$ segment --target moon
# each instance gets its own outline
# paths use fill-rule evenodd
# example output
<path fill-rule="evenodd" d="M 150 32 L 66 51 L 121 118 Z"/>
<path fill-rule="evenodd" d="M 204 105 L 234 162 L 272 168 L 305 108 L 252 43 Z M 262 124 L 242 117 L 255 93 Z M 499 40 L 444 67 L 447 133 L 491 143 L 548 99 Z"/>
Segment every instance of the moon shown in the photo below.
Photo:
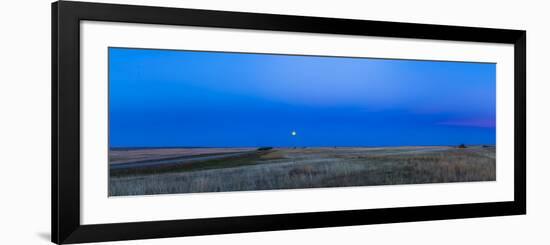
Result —
<path fill-rule="evenodd" d="M 296 131 L 292 131 L 291 134 L 292 136 L 296 136 L 297 135 Z"/>

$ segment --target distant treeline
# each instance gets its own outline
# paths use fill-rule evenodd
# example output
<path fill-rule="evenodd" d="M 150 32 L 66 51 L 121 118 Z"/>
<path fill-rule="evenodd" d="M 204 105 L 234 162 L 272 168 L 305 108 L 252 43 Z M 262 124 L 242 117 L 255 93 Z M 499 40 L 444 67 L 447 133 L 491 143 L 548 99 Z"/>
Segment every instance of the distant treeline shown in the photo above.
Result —
<path fill-rule="evenodd" d="M 265 151 L 273 149 L 273 147 L 260 147 L 256 150 L 261 151 Z"/>

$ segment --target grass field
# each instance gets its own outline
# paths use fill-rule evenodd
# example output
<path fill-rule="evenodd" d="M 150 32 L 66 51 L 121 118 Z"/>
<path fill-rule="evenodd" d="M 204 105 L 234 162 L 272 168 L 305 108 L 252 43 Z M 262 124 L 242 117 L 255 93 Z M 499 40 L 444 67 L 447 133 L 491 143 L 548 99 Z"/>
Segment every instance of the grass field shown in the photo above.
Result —
<path fill-rule="evenodd" d="M 163 149 L 118 149 L 110 151 L 109 195 L 114 196 L 233 191 L 334 187 L 434 183 L 480 181 L 495 181 L 496 173 L 495 148 L 491 146 L 470 146 L 464 148 L 437 146 L 431 147 L 420 146 L 416 147 L 326 147 L 255 149 L 257 148 L 185 148 Z"/>

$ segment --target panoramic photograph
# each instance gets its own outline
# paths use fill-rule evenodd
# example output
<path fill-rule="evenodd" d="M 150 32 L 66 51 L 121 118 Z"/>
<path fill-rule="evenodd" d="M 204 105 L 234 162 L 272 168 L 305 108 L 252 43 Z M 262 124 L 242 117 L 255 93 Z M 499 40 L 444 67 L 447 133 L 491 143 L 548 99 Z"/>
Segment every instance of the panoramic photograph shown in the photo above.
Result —
<path fill-rule="evenodd" d="M 496 63 L 490 63 L 275 54 L 123 48 L 109 47 L 109 196 L 118 196 L 271 190 L 467 182 L 496 180 Z"/>

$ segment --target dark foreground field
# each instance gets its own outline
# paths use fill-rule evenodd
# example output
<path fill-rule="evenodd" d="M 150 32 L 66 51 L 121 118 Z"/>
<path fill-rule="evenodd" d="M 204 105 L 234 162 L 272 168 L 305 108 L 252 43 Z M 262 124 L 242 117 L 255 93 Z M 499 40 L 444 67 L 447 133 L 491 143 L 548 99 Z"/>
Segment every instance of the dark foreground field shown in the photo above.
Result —
<path fill-rule="evenodd" d="M 232 191 L 357 186 L 482 181 L 495 181 L 495 147 L 472 146 L 467 148 L 445 147 L 348 147 L 282 148 L 265 149 L 247 148 L 190 148 L 168 149 L 122 149 L 110 151 L 110 170 L 109 195 L 113 196 Z"/>

